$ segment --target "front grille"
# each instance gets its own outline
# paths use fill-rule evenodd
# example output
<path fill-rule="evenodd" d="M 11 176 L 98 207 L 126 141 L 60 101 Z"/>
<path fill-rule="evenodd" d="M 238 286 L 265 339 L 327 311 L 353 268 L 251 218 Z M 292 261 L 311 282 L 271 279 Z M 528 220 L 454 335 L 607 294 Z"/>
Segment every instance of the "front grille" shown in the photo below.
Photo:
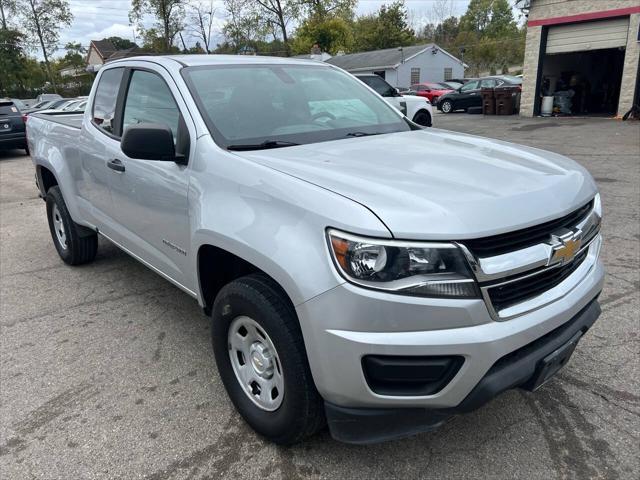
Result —
<path fill-rule="evenodd" d="M 562 228 L 574 228 L 582 219 L 586 217 L 593 207 L 593 200 L 584 206 L 561 218 L 530 227 L 515 231 L 483 238 L 460 241 L 465 245 L 478 257 L 489 257 L 499 255 L 528 247 L 548 241 L 552 233 Z"/>
<path fill-rule="evenodd" d="M 488 288 L 488 295 L 495 310 L 499 312 L 501 310 L 533 298 L 558 285 L 573 273 L 581 264 L 585 259 L 588 253 L 588 247 L 573 259 L 570 263 L 557 267 L 548 269 L 536 274 L 508 283 Z"/>

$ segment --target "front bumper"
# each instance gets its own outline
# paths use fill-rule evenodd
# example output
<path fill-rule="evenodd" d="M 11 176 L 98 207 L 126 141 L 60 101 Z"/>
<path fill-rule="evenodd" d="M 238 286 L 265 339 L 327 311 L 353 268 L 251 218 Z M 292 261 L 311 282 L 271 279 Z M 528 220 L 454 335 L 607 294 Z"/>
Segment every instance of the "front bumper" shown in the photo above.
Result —
<path fill-rule="evenodd" d="M 335 409 L 404 409 L 425 411 L 431 420 L 438 410 L 446 416 L 466 405 L 479 405 L 503 389 L 491 390 L 482 402 L 468 403 L 471 393 L 486 379 L 493 365 L 507 355 L 535 341 L 566 324 L 593 302 L 602 289 L 604 276 L 603 266 L 596 255 L 587 272 L 577 272 L 581 277 L 570 291 L 556 300 L 527 313 L 505 321 L 494 321 L 483 299 L 442 299 L 409 297 L 368 290 L 344 283 L 302 304 L 297 308 L 312 373 L 319 392 L 327 403 L 327 412 L 329 419 Z M 414 356 L 463 356 L 465 362 L 448 384 L 434 394 L 418 396 L 400 395 L 381 395 L 371 390 L 363 373 L 362 360 L 367 355 Z M 420 426 L 415 416 L 405 434 Z M 518 387 L 518 382 L 513 383 L 506 388 Z M 390 418 L 381 422 L 388 426 Z M 528 368 L 536 367 L 534 362 Z"/>
<path fill-rule="evenodd" d="M 593 325 L 600 313 L 600 306 L 595 298 L 568 322 L 533 342 L 499 359 L 460 404 L 456 407 L 439 409 L 394 408 L 382 409 L 345 408 L 327 402 L 324 407 L 332 436 L 338 440 L 350 443 L 372 443 L 388 440 L 435 429 L 453 415 L 471 412 L 480 407 L 502 392 L 514 388 L 530 389 L 537 367 L 542 360 L 563 346 L 579 333 L 583 334 Z"/>

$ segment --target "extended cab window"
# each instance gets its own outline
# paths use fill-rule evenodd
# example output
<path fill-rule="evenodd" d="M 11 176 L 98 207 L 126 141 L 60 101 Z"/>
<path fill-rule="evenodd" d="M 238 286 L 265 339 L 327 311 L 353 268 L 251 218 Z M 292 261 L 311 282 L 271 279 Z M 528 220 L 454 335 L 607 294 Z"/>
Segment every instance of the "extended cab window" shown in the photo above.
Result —
<path fill-rule="evenodd" d="M 140 123 L 153 123 L 166 125 L 171 128 L 175 141 L 177 137 L 180 118 L 180 113 L 177 105 L 168 87 L 162 78 L 156 74 L 148 71 L 136 70 L 132 74 L 124 107 L 123 132 L 128 126 Z"/>
<path fill-rule="evenodd" d="M 117 134 L 114 130 L 114 122 L 117 98 L 120 85 L 124 69 L 122 68 L 115 68 L 104 71 L 101 76 L 96 90 L 92 117 L 93 123 L 105 131 L 111 134 Z"/>

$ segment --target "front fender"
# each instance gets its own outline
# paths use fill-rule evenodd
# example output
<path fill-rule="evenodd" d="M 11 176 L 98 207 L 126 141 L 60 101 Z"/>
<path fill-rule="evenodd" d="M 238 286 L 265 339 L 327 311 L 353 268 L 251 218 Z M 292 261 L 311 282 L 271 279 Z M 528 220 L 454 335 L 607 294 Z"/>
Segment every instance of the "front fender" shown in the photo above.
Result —
<path fill-rule="evenodd" d="M 327 246 L 325 234 L 326 228 L 332 227 L 368 235 L 390 238 L 391 234 L 380 220 L 367 208 L 347 198 L 297 178 L 232 154 L 219 151 L 206 153 L 209 147 L 202 148 L 195 161 L 189 196 L 190 210 L 193 226 L 191 252 L 198 252 L 202 245 L 212 245 L 234 254 L 268 274 L 286 291 L 295 306 L 344 282 L 334 269 Z M 204 304 L 199 286 L 197 257 L 194 253 L 191 259 L 196 277 L 192 280 L 198 287 L 200 304 Z"/>

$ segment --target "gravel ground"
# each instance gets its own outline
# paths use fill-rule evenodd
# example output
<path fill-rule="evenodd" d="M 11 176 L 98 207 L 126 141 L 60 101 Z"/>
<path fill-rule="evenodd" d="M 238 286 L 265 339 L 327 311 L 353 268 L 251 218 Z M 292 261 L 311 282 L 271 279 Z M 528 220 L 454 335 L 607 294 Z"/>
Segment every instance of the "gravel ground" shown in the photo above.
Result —
<path fill-rule="evenodd" d="M 76 269 L 62 265 L 49 238 L 44 203 L 37 197 L 31 161 L 19 151 L 0 152 L 0 478 L 9 479 L 147 478 L 151 479 L 258 478 L 265 479 L 329 478 L 343 479 L 440 478 L 628 479 L 640 477 L 639 441 L 640 433 L 639 317 L 640 255 L 640 126 L 607 119 L 527 119 L 459 114 L 435 115 L 438 127 L 495 137 L 555 151 L 571 156 L 590 170 L 601 187 L 605 212 L 603 257 L 608 274 L 601 300 L 603 311 L 600 320 L 581 342 L 569 365 L 537 393 L 507 392 L 476 413 L 457 417 L 436 432 L 365 448 L 337 443 L 325 432 L 294 448 L 280 448 L 264 442 L 244 424 L 229 403 L 215 368 L 210 345 L 208 321 L 192 299 L 102 239 L 96 262 Z"/>

